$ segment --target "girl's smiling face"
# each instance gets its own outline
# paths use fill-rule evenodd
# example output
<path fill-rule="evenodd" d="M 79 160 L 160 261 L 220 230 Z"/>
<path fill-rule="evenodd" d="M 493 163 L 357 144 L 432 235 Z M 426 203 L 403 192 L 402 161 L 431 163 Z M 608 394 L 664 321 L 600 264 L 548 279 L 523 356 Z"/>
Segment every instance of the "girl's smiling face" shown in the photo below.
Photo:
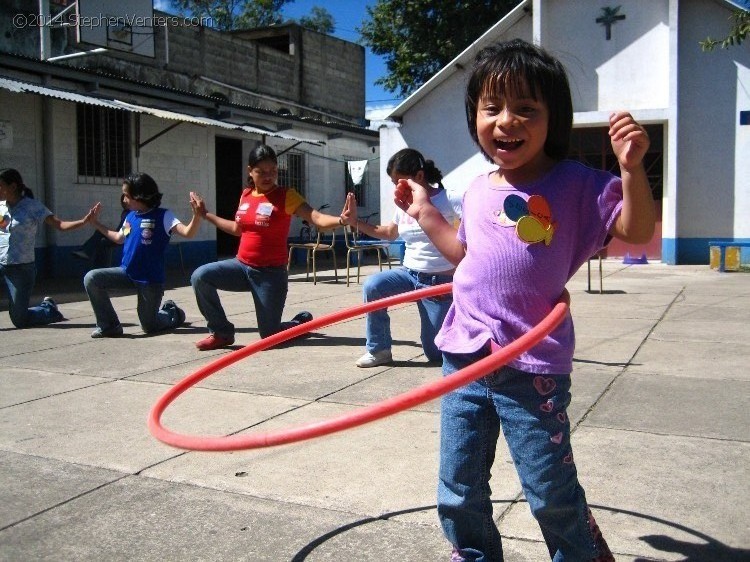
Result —
<path fill-rule="evenodd" d="M 543 175 L 553 163 L 543 150 L 547 139 L 549 120 L 549 110 L 547 104 L 537 96 L 538 100 L 526 92 L 512 92 L 512 88 L 505 88 L 505 93 L 487 91 L 478 101 L 476 125 L 478 141 L 482 149 L 501 168 L 500 172 L 508 183 L 527 183 Z"/>

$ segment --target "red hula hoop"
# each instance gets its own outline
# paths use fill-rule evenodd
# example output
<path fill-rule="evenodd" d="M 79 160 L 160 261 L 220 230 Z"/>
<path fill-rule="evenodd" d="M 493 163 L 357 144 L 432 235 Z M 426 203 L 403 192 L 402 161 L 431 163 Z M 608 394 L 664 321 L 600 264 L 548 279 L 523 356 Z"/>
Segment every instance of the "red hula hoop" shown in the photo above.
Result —
<path fill-rule="evenodd" d="M 513 342 L 484 358 L 450 375 L 385 400 L 330 419 L 272 432 L 223 436 L 197 436 L 174 433 L 161 425 L 161 417 L 166 408 L 180 395 L 205 378 L 242 359 L 291 339 L 319 328 L 375 310 L 424 298 L 446 294 L 452 291 L 452 282 L 378 300 L 328 314 L 262 339 L 221 357 L 178 382 L 159 398 L 150 411 L 148 419 L 148 427 L 153 436 L 166 444 L 183 449 L 199 451 L 233 451 L 281 445 L 313 438 L 348 429 L 380 419 L 434 399 L 494 371 L 537 344 L 559 325 L 569 311 L 569 295 L 566 291 L 550 313 L 536 326 Z"/>

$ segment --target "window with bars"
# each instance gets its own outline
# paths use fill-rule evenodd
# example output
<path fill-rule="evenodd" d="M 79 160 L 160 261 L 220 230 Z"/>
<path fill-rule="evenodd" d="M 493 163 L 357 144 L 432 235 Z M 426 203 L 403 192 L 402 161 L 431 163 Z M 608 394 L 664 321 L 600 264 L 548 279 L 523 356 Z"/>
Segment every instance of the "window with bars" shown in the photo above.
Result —
<path fill-rule="evenodd" d="M 130 115 L 125 111 L 82 104 L 77 104 L 77 165 L 78 181 L 84 183 L 117 184 L 131 172 Z"/>
<path fill-rule="evenodd" d="M 345 188 L 345 196 L 350 192 L 354 192 L 358 207 L 367 207 L 368 203 L 369 181 L 369 169 L 365 171 L 365 172 L 360 183 L 356 185 L 354 184 L 349 171 L 347 161 L 344 164 Z M 368 162 L 368 169 L 370 164 Z"/>
<path fill-rule="evenodd" d="M 294 188 L 305 198 L 307 197 L 306 190 L 305 155 L 302 153 L 288 151 L 278 156 L 278 182 L 281 186 Z"/>

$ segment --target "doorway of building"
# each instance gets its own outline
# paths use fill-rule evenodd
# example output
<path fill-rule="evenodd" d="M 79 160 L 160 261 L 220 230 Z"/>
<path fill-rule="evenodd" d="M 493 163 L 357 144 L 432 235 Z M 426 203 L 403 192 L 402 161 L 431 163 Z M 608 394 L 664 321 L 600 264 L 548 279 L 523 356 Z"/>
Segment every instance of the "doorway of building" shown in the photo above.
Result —
<path fill-rule="evenodd" d="M 612 257 L 623 257 L 628 254 L 632 257 L 640 258 L 644 255 L 650 260 L 660 261 L 662 244 L 662 205 L 664 178 L 664 129 L 662 125 L 647 125 L 645 127 L 650 139 L 649 151 L 644 158 L 644 164 L 651 188 L 657 211 L 657 219 L 654 235 L 648 244 L 635 246 L 626 244 L 618 240 L 612 240 L 608 246 L 608 255 Z M 619 165 L 613 152 L 607 128 L 603 127 L 575 128 L 571 137 L 570 158 L 581 162 L 593 168 L 607 170 L 616 175 L 620 175 Z"/>
<path fill-rule="evenodd" d="M 243 165 L 242 140 L 238 139 L 216 136 L 215 141 L 216 214 L 222 218 L 233 219 L 237 209 L 237 205 L 243 188 L 245 176 L 245 166 Z M 217 228 L 217 254 L 219 258 L 232 257 L 236 255 L 239 242 L 239 238 L 225 233 Z"/>

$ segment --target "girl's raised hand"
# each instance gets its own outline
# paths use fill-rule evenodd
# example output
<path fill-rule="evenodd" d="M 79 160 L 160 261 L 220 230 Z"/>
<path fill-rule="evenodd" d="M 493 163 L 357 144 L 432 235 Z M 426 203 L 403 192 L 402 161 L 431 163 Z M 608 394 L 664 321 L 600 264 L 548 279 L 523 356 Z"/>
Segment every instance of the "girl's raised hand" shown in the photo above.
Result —
<path fill-rule="evenodd" d="M 206 209 L 205 202 L 201 196 L 195 192 L 190 192 L 189 198 L 191 207 L 194 215 L 205 216 L 207 211 Z"/>
<path fill-rule="evenodd" d="M 419 218 L 420 211 L 423 206 L 431 204 L 428 191 L 421 185 L 413 180 L 409 179 L 400 179 L 396 184 L 394 194 L 394 203 L 411 217 L 415 218 Z"/>
<path fill-rule="evenodd" d="M 610 126 L 609 133 L 614 153 L 618 159 L 621 168 L 629 170 L 642 164 L 643 159 L 650 145 L 650 141 L 646 130 L 627 112 L 615 112 L 610 117 Z"/>
<path fill-rule="evenodd" d="M 353 192 L 349 192 L 347 195 L 342 212 L 341 211 L 340 217 L 343 223 L 349 225 L 355 225 L 358 217 L 357 213 L 357 209 L 356 198 Z"/>
<path fill-rule="evenodd" d="M 88 223 L 93 223 L 97 222 L 102 208 L 101 202 L 97 202 L 89 211 L 84 219 Z"/>

